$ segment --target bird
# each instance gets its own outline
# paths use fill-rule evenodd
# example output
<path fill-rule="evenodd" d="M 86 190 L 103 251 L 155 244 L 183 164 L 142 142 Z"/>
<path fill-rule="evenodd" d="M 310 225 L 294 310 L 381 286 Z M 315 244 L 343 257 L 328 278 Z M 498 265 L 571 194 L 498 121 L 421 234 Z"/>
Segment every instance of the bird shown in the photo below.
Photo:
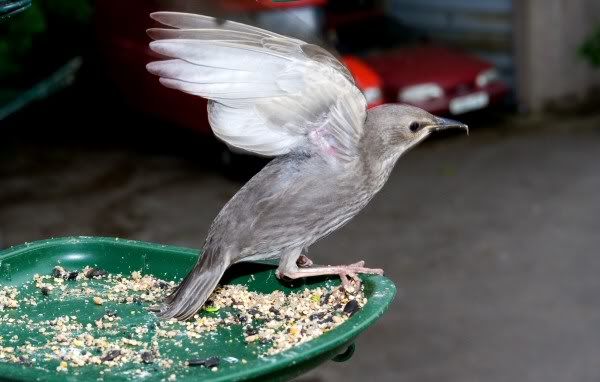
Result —
<path fill-rule="evenodd" d="M 359 274 L 383 274 L 383 269 L 366 267 L 363 260 L 345 265 L 317 266 L 306 254 L 312 244 L 343 226 L 362 210 L 385 184 L 398 158 L 434 132 L 452 128 L 468 129 L 466 124 L 433 115 L 415 106 L 391 103 L 367 109 L 367 103 L 349 71 L 334 54 L 319 46 L 252 26 L 202 15 L 173 12 L 154 12 L 149 17 L 163 25 L 146 30 L 151 39 L 149 47 L 163 59 L 147 63 L 147 70 L 158 77 L 163 86 L 208 99 L 208 119 L 214 135 L 230 146 L 252 153 L 273 158 L 224 205 L 210 226 L 199 259 L 193 268 L 157 309 L 157 315 L 165 319 L 187 320 L 195 315 L 209 298 L 227 269 L 235 263 L 279 259 L 276 275 L 283 280 L 325 275 L 339 276 L 343 287 L 347 288 L 360 282 Z"/>

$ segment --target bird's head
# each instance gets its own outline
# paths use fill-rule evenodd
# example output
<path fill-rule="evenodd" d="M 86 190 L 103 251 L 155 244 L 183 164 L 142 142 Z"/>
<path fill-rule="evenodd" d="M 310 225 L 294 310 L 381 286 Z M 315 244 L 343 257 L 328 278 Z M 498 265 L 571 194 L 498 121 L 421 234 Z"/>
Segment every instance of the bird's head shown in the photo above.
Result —
<path fill-rule="evenodd" d="M 402 104 L 386 104 L 370 109 L 367 113 L 365 137 L 374 143 L 367 146 L 374 151 L 373 154 L 386 161 L 390 160 L 394 162 L 405 152 L 436 131 L 458 128 L 463 129 L 468 133 L 468 126 L 460 122 L 435 116 L 422 109 L 413 106 Z"/>

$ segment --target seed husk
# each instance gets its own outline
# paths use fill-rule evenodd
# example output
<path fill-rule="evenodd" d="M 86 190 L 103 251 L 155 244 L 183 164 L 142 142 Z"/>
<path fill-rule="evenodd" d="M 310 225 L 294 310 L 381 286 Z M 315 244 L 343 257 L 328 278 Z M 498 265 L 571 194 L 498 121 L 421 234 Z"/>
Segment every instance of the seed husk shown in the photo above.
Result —
<path fill-rule="evenodd" d="M 354 315 L 359 309 L 360 311 L 360 306 L 356 300 L 351 300 L 347 302 L 342 311 L 350 316 Z"/>
<path fill-rule="evenodd" d="M 91 268 L 87 269 L 84 275 L 87 278 L 104 277 L 108 275 L 108 272 L 102 268 L 94 267 L 95 268 Z"/>
<path fill-rule="evenodd" d="M 112 361 L 121 355 L 121 351 L 117 349 L 116 350 L 112 350 L 105 354 L 101 359 L 103 361 Z"/>
<path fill-rule="evenodd" d="M 145 364 L 150 364 L 154 362 L 154 356 L 151 352 L 147 351 L 146 351 L 141 354 L 142 362 Z"/>
<path fill-rule="evenodd" d="M 203 359 L 192 359 L 188 360 L 188 366 L 203 366 L 207 368 L 209 368 L 218 367 L 220 363 L 220 358 L 215 356 L 214 356 Z"/>

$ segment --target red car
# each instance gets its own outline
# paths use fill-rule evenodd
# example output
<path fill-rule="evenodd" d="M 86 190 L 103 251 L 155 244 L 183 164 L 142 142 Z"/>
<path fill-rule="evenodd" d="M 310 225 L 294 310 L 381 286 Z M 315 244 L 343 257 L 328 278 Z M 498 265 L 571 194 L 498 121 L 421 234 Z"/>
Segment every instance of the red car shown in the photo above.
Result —
<path fill-rule="evenodd" d="M 342 61 L 354 78 L 357 86 L 363 93 L 366 99 L 369 108 L 383 104 L 384 100 L 382 90 L 382 80 L 380 75 L 369 65 L 365 61 L 358 57 L 350 55 L 342 56 Z"/>
<path fill-rule="evenodd" d="M 385 102 L 400 102 L 414 105 L 436 114 L 459 114 L 483 108 L 502 102 L 508 91 L 507 85 L 501 80 L 497 71 L 491 63 L 459 51 L 428 43 L 425 38 L 391 18 L 378 12 L 363 12 L 357 13 L 329 14 L 326 27 L 328 36 L 332 36 L 332 43 L 344 54 L 358 54 L 382 77 Z"/>

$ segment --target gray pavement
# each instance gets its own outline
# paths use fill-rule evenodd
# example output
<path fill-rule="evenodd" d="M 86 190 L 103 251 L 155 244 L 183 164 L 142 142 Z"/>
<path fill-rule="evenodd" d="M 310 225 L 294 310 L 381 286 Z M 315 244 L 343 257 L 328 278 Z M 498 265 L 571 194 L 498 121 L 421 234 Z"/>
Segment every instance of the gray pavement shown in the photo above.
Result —
<path fill-rule="evenodd" d="M 386 186 L 365 210 L 343 229 L 314 246 L 309 255 L 318 262 L 334 264 L 366 259 L 369 266 L 382 267 L 399 286 L 399 295 L 388 313 L 358 340 L 355 356 L 347 364 L 328 363 L 298 380 L 306 381 L 440 381 L 600 381 L 600 116 L 582 116 L 553 120 L 507 119 L 508 126 L 472 129 L 471 136 L 452 136 L 427 143 L 402 158 Z M 44 238 L 78 234 L 114 236 L 200 248 L 211 219 L 240 185 L 207 166 L 173 154 L 133 152 L 124 147 L 90 148 L 0 142 L 0 238 L 5 246 Z"/>

